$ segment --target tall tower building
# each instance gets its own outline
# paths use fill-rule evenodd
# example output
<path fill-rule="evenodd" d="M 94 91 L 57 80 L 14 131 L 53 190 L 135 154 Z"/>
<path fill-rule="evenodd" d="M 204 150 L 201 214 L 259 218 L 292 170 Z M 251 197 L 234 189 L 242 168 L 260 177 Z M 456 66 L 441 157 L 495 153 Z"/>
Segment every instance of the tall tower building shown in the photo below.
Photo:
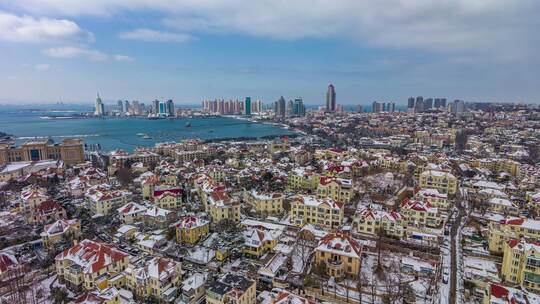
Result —
<path fill-rule="evenodd" d="M 433 98 L 428 98 L 424 100 L 424 110 L 431 110 L 433 106 Z"/>
<path fill-rule="evenodd" d="M 285 100 L 282 95 L 278 101 L 277 100 L 275 106 L 275 110 L 276 118 L 285 118 L 286 108 L 286 104 Z"/>
<path fill-rule="evenodd" d="M 95 103 L 95 110 L 94 114 L 97 116 L 103 116 L 105 113 L 104 104 L 103 104 L 98 92 L 97 97 Z"/>
<path fill-rule="evenodd" d="M 416 113 L 420 113 L 424 111 L 424 101 L 422 96 L 418 96 L 417 98 L 416 96 L 415 106 L 414 108 Z"/>
<path fill-rule="evenodd" d="M 295 99 L 293 105 L 293 116 L 305 116 L 305 106 L 301 97 L 299 97 Z"/>
<path fill-rule="evenodd" d="M 414 97 L 410 97 L 409 99 L 408 97 L 408 109 L 413 109 L 415 105 L 415 99 Z"/>
<path fill-rule="evenodd" d="M 334 86 L 331 83 L 328 87 L 328 89 L 326 95 L 326 112 L 335 112 L 336 108 L 336 95 Z"/>
<path fill-rule="evenodd" d="M 250 97 L 246 97 L 244 107 L 244 113 L 246 116 L 250 116 L 251 114 L 251 101 Z"/>
<path fill-rule="evenodd" d="M 160 101 L 157 99 L 156 99 L 152 102 L 152 106 L 154 114 L 156 114 L 160 113 L 159 106 L 160 108 Z"/>
<path fill-rule="evenodd" d="M 175 115 L 175 108 L 174 103 L 172 99 L 168 99 L 170 100 L 167 100 L 167 113 L 169 117 L 174 117 Z"/>

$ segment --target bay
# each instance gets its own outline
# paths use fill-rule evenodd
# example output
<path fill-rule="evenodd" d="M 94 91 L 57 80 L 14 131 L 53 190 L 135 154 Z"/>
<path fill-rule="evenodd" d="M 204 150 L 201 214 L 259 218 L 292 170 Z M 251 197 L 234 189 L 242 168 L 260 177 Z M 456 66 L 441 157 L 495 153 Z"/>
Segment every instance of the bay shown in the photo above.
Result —
<path fill-rule="evenodd" d="M 196 139 L 206 140 L 229 139 L 247 137 L 256 137 L 288 135 L 296 134 L 291 130 L 285 129 L 278 125 L 258 123 L 246 120 L 227 117 L 202 117 L 150 120 L 145 118 L 88 118 L 66 119 L 42 119 L 41 117 L 52 113 L 47 110 L 33 109 L 35 110 L 18 110 L 0 111 L 0 131 L 15 136 L 18 144 L 35 137 L 50 137 L 58 142 L 65 138 L 82 138 L 87 144 L 95 144 L 99 143 L 103 151 L 111 151 L 117 149 L 131 151 L 137 147 L 150 147 L 159 142 L 173 141 L 177 142 L 184 139 Z M 62 115 L 69 115 L 75 112 L 63 111 Z M 147 134 L 149 138 L 142 138 L 141 134 Z"/>

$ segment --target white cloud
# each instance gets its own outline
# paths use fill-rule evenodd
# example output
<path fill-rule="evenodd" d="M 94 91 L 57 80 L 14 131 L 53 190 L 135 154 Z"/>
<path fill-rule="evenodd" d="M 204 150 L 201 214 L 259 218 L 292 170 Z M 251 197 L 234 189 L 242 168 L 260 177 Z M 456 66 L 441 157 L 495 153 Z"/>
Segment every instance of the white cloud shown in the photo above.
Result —
<path fill-rule="evenodd" d="M 115 61 L 124 62 L 132 62 L 133 60 L 133 58 L 129 56 L 120 54 L 117 54 L 113 56 L 113 58 Z"/>
<path fill-rule="evenodd" d="M 44 54 L 50 57 L 57 58 L 84 58 L 93 61 L 103 61 L 108 59 L 108 55 L 102 52 L 97 50 L 74 46 L 66 46 L 62 47 L 49 48 L 44 50 Z"/>
<path fill-rule="evenodd" d="M 370 46 L 386 48 L 422 50 L 439 53 L 458 53 L 513 58 L 534 53 L 540 46 L 536 31 L 540 12 L 540 1 L 534 0 L 509 1 L 505 0 L 350 0 L 257 0 L 109 0 L 77 1 L 67 0 L 7 0 L 12 7 L 37 14 L 50 14 L 61 16 L 97 15 L 106 16 L 118 16 L 126 12 L 137 13 L 154 12 L 163 16 L 162 24 L 176 31 L 190 34 L 200 32 L 241 34 L 276 39 L 329 38 L 345 38 Z M 145 30 L 137 36 L 143 40 L 159 41 L 184 40 L 173 33 L 161 32 Z"/>
<path fill-rule="evenodd" d="M 19 16 L 0 11 L 0 40 L 11 42 L 42 43 L 64 41 L 89 41 L 93 40 L 93 35 L 79 27 L 75 22 L 63 19 L 37 18 L 29 16 Z"/>
<path fill-rule="evenodd" d="M 37 64 L 33 67 L 38 71 L 46 71 L 50 70 L 51 67 L 50 64 Z"/>
<path fill-rule="evenodd" d="M 192 39 L 190 35 L 179 33 L 167 32 L 141 28 L 128 32 L 124 32 L 119 34 L 120 39 L 136 40 L 152 42 L 168 42 L 181 43 L 186 42 Z"/>

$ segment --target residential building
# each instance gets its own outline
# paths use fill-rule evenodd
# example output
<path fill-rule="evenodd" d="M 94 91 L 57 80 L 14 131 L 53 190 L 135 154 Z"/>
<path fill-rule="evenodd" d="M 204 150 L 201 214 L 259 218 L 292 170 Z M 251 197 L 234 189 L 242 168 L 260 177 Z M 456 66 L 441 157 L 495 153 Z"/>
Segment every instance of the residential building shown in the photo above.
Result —
<path fill-rule="evenodd" d="M 357 276 L 360 270 L 361 257 L 362 253 L 362 245 L 352 238 L 350 234 L 345 232 L 330 232 L 321 239 L 318 245 L 315 249 L 315 260 L 316 266 L 323 262 L 326 266 L 326 271 L 328 275 L 336 278 L 340 278 L 346 275 Z"/>
<path fill-rule="evenodd" d="M 331 199 L 319 199 L 313 196 L 299 195 L 292 200 L 290 214 L 292 223 L 298 226 L 303 226 L 306 224 L 311 224 L 323 226 L 329 229 L 334 229 L 341 225 L 344 211 L 341 204 Z"/>
<path fill-rule="evenodd" d="M 211 304 L 223 304 L 227 303 L 256 304 L 256 282 L 241 275 L 231 273 L 227 273 L 219 278 L 217 280 L 210 284 L 206 291 L 206 303 Z"/>
<path fill-rule="evenodd" d="M 503 261 L 501 269 L 502 278 L 505 283 L 522 286 L 527 289 L 537 293 L 540 293 L 540 243 L 534 242 L 529 242 L 525 240 L 512 239 L 504 243 L 504 250 Z"/>
<path fill-rule="evenodd" d="M 40 235 L 42 239 L 44 247 L 54 247 L 54 245 L 63 241 L 67 241 L 78 238 L 81 232 L 81 228 L 80 221 L 77 219 L 67 220 L 61 219 L 49 225 L 45 225 L 43 231 Z"/>
<path fill-rule="evenodd" d="M 165 258 L 155 257 L 147 261 L 141 261 L 135 264 L 131 264 L 127 266 L 124 272 L 126 276 L 127 288 L 133 292 L 137 297 L 142 298 L 154 297 L 166 303 L 172 303 L 180 293 L 179 288 L 182 282 L 181 278 L 182 274 L 181 263 Z"/>
<path fill-rule="evenodd" d="M 353 222 L 353 228 L 356 228 L 356 232 L 377 236 L 380 232 L 387 236 L 399 238 L 403 237 L 405 232 L 405 223 L 403 217 L 400 213 L 393 211 L 387 211 L 379 210 L 368 207 L 368 208 L 361 209 L 356 211 Z"/>
<path fill-rule="evenodd" d="M 202 238 L 209 234 L 209 221 L 203 218 L 195 216 L 187 216 L 182 218 L 181 218 L 178 224 L 176 224 L 176 237 L 178 243 L 184 243 L 195 244 Z"/>
<path fill-rule="evenodd" d="M 56 272 L 60 282 L 64 282 L 69 287 L 76 290 L 92 290 L 105 282 L 111 277 L 118 273 L 120 273 L 127 267 L 129 259 L 129 255 L 109 245 L 86 239 L 79 243 L 75 242 L 74 246 L 59 253 L 55 258 Z"/>
<path fill-rule="evenodd" d="M 249 192 L 245 191 L 245 199 L 247 203 L 254 207 L 257 212 L 268 215 L 279 214 L 284 212 L 283 203 L 284 195 L 280 193 L 263 193 L 254 189 Z"/>
<path fill-rule="evenodd" d="M 353 197 L 353 187 L 352 180 L 340 178 L 324 176 L 320 178 L 318 187 L 317 188 L 317 198 L 330 198 L 336 201 L 345 203 L 350 202 Z"/>
<path fill-rule="evenodd" d="M 530 219 L 513 217 L 497 221 L 490 221 L 488 225 L 489 230 L 488 239 L 489 251 L 494 254 L 503 254 L 505 244 L 512 239 L 518 239 L 523 238 L 532 240 L 536 240 L 540 239 L 540 221 Z"/>
<path fill-rule="evenodd" d="M 451 195 L 455 194 L 457 190 L 457 178 L 452 174 L 448 172 L 441 171 L 435 170 L 428 170 L 421 173 L 419 179 L 419 186 L 422 188 L 433 188 L 438 190 L 439 192 Z"/>

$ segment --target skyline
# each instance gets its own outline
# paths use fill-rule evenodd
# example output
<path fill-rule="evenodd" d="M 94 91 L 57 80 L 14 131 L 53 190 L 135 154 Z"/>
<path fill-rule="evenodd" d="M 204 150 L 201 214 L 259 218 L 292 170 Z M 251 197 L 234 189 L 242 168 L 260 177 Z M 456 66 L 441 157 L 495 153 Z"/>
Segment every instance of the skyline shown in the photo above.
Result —
<path fill-rule="evenodd" d="M 534 33 L 540 10 L 540 3 L 528 0 L 516 3 L 494 0 L 471 3 L 459 0 L 442 3 L 422 0 L 403 3 L 397 0 L 319 2 L 314 6 L 303 0 L 292 3 L 229 1 L 94 1 L 90 3 L 56 0 L 9 0 L 0 4 L 0 62 L 0 104 L 41 103 L 92 103 L 97 90 L 107 102 L 123 99 L 149 101 L 158 98 L 172 98 L 177 105 L 198 104 L 203 100 L 217 98 L 234 99 L 247 97 L 272 102 L 283 96 L 302 96 L 307 105 L 324 105 L 327 84 L 335 84 L 337 104 L 352 105 L 391 100 L 403 105 L 410 96 L 439 96 L 467 101 L 540 103 L 539 81 L 534 72 L 540 68 L 540 62 L 534 55 L 540 48 L 540 41 Z"/>

